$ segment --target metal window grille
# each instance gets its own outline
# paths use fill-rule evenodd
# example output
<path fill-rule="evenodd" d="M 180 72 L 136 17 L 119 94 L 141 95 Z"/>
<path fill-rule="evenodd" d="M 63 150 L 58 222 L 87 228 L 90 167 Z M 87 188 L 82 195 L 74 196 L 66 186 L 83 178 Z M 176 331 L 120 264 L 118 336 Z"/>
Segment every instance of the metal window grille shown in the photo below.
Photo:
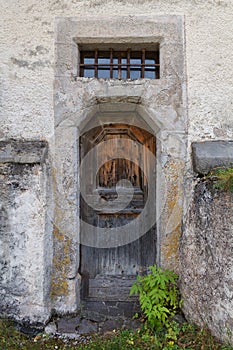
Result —
<path fill-rule="evenodd" d="M 112 49 L 106 50 L 85 50 L 80 52 L 80 68 L 79 72 L 81 77 L 90 77 L 110 79 L 137 79 L 142 78 L 155 79 L 159 79 L 160 74 L 159 51 L 149 51 L 144 49 L 137 51 L 129 49 L 122 51 L 116 51 Z"/>

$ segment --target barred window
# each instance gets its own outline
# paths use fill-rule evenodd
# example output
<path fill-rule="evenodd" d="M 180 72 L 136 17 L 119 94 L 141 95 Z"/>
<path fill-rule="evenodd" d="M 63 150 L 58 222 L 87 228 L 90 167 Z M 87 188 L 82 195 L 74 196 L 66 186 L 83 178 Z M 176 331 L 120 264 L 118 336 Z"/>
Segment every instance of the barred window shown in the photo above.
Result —
<path fill-rule="evenodd" d="M 115 50 L 111 48 L 110 49 L 98 50 L 99 49 L 89 50 L 80 50 L 80 67 L 79 71 L 81 77 L 91 77 L 109 79 L 138 79 L 142 78 L 155 79 L 159 79 L 160 73 L 159 52 L 158 50 L 152 51 L 144 48 L 140 50 L 128 48 L 125 50 Z"/>

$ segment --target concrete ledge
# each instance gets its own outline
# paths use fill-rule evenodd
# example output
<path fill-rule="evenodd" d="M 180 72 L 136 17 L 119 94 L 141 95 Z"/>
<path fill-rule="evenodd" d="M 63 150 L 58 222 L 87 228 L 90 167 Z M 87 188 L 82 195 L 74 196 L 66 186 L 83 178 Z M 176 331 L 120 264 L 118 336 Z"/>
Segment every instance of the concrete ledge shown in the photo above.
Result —
<path fill-rule="evenodd" d="M 0 141 L 0 163 L 15 163 L 28 164 L 43 163 L 47 156 L 48 150 L 48 143 L 45 141 L 29 141 L 9 140 L 7 141 Z"/>
<path fill-rule="evenodd" d="M 192 149 L 193 165 L 194 171 L 200 174 L 206 174 L 214 168 L 224 166 L 233 166 L 233 141 L 205 141 L 203 142 L 196 142 L 192 144 Z"/>

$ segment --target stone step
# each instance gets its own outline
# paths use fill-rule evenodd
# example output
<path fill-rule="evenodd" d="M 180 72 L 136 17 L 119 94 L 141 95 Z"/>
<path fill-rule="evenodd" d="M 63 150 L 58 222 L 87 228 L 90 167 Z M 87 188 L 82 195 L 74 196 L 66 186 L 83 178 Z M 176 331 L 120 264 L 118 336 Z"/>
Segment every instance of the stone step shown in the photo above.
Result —
<path fill-rule="evenodd" d="M 94 300 L 89 298 L 82 301 L 82 313 L 85 318 L 94 318 L 94 320 L 117 317 L 132 318 L 136 313 L 140 314 L 141 312 L 140 306 L 138 301 L 133 301 L 129 302 L 123 301 L 102 301 Z"/>

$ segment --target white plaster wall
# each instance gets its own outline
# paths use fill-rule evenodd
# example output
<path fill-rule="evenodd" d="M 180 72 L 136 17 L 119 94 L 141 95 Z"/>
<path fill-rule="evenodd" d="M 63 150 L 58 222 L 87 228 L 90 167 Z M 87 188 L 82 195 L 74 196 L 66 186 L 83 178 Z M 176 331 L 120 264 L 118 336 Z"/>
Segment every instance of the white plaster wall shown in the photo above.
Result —
<path fill-rule="evenodd" d="M 100 0 L 43 0 L 39 2 L 31 0 L 0 0 L 1 10 L 0 54 L 1 61 L 0 72 L 1 76 L 0 81 L 1 91 L 0 116 L 1 120 L 0 139 L 6 139 L 10 137 L 32 139 L 50 139 L 53 135 L 54 118 L 53 114 L 54 44 L 54 20 L 56 16 L 79 16 L 83 14 L 108 16 L 114 14 L 179 14 L 185 16 L 186 54 L 188 94 L 189 140 L 212 139 L 228 139 L 233 137 L 233 72 L 232 60 L 233 38 L 233 0 L 227 0 L 127 0 L 116 0 L 112 1 Z M 132 26 L 138 25 L 132 21 Z"/>

